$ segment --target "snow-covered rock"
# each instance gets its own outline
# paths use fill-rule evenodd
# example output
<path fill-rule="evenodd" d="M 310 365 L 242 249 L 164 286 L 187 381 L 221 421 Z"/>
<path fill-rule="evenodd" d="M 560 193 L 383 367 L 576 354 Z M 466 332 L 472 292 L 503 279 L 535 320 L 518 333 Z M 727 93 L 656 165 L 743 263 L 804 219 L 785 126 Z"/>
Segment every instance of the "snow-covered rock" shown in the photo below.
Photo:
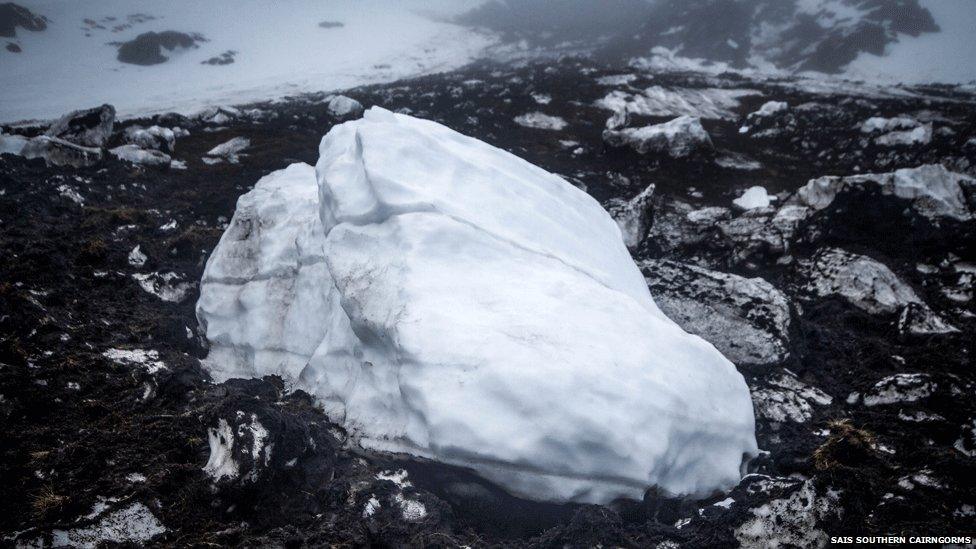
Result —
<path fill-rule="evenodd" d="M 771 116 L 781 112 L 785 112 L 788 108 L 788 103 L 784 101 L 768 101 L 761 106 L 760 109 L 749 114 L 748 118 L 758 118 Z"/>
<path fill-rule="evenodd" d="M 164 167 L 169 167 L 172 160 L 170 156 L 158 150 L 152 149 L 143 149 L 134 144 L 127 144 L 108 150 L 111 154 L 120 160 L 145 166 Z"/>
<path fill-rule="evenodd" d="M 929 397 L 937 389 L 937 383 L 930 375 L 918 373 L 904 373 L 893 375 L 878 381 L 870 391 L 865 394 L 863 401 L 866 406 L 872 406 L 896 404 L 913 402 Z"/>
<path fill-rule="evenodd" d="M 514 121 L 521 126 L 537 129 L 558 131 L 562 130 L 567 126 L 567 122 L 560 117 L 549 115 L 539 112 L 531 112 L 517 116 Z"/>
<path fill-rule="evenodd" d="M 742 458 L 757 453 L 751 397 L 741 375 L 713 346 L 685 332 L 658 309 L 622 241 L 619 228 L 596 201 L 566 181 L 501 150 L 431 122 L 372 107 L 362 119 L 333 127 L 322 141 L 317 169 L 299 163 L 265 177 L 240 199 L 233 220 L 207 264 L 196 312 L 212 348 L 205 365 L 217 379 L 277 374 L 315 396 L 328 414 L 349 429 L 365 447 L 409 453 L 469 467 L 516 493 L 537 499 L 607 501 L 617 496 L 640 497 L 649 485 L 677 494 L 705 494 L 738 483 Z"/>
<path fill-rule="evenodd" d="M 137 267 L 142 267 L 146 262 L 149 258 L 140 250 L 141 246 L 137 245 L 129 253 L 127 258 L 130 265 Z"/>
<path fill-rule="evenodd" d="M 819 522 L 836 513 L 837 493 L 829 491 L 823 495 L 819 494 L 812 479 L 799 483 L 798 488 L 787 496 L 772 500 L 750 510 L 752 516 L 734 530 L 733 534 L 742 546 L 748 548 L 811 547 L 825 547 L 830 539 L 830 535 L 819 527 Z"/>
<path fill-rule="evenodd" d="M 869 257 L 852 253 L 836 248 L 827 248 L 818 252 L 810 262 L 803 267 L 808 280 L 803 289 L 817 296 L 824 297 L 835 295 L 844 298 L 853 305 L 871 314 L 897 312 L 910 303 L 922 303 L 916 292 L 885 265 Z"/>
<path fill-rule="evenodd" d="M 696 89 L 679 87 L 667 88 L 660 86 L 651 86 L 641 93 L 635 94 L 618 90 L 612 91 L 595 103 L 597 107 L 608 109 L 613 113 L 607 123 L 607 129 L 614 129 L 624 126 L 631 115 L 655 116 L 660 117 L 690 116 L 707 119 L 731 119 L 736 117 L 734 111 L 739 105 L 739 99 L 746 96 L 759 95 L 758 91 L 746 89 L 730 89 L 710 88 Z"/>
<path fill-rule="evenodd" d="M 51 126 L 45 133 L 48 137 L 57 138 L 84 147 L 100 148 L 105 145 L 112 133 L 115 120 L 115 108 L 111 105 L 106 104 L 96 108 L 74 111 L 62 117 Z"/>
<path fill-rule="evenodd" d="M 78 145 L 56 137 L 50 137 L 46 135 L 42 135 L 33 138 L 24 145 L 20 154 L 29 159 L 38 158 L 43 158 L 48 165 L 61 166 L 84 167 L 93 165 L 101 161 L 103 157 L 102 149 Z"/>
<path fill-rule="evenodd" d="M 699 150 L 713 148 L 711 138 L 702 126 L 699 117 L 681 116 L 665 123 L 635 128 L 626 128 L 618 130 L 604 130 L 603 135 L 604 141 L 613 146 L 631 146 L 639 153 L 644 154 L 651 152 L 665 154 L 675 158 L 686 157 Z"/>
<path fill-rule="evenodd" d="M 341 120 L 356 118 L 362 114 L 364 109 L 362 104 L 354 99 L 343 95 L 332 96 L 328 103 L 328 109 L 331 115 Z"/>
<path fill-rule="evenodd" d="M 175 145 L 177 137 L 183 137 L 189 135 L 189 132 L 179 127 L 169 128 L 154 125 L 147 128 L 139 126 L 131 126 L 127 128 L 124 133 L 124 137 L 128 143 L 134 144 L 143 149 L 156 149 L 164 152 L 171 153 L 175 150 Z"/>
<path fill-rule="evenodd" d="M 109 513 L 99 512 L 101 518 L 93 525 L 64 530 L 52 530 L 51 535 L 51 547 L 93 548 L 101 546 L 106 543 L 117 544 L 139 544 L 147 542 L 154 537 L 167 531 L 165 527 L 145 504 L 137 501 L 127 506 Z M 40 538 L 28 546 L 37 547 L 45 546 Z"/>
<path fill-rule="evenodd" d="M 651 202 L 655 189 L 655 185 L 651 184 L 630 200 L 612 199 L 607 203 L 607 210 L 617 223 L 620 228 L 626 246 L 632 250 L 637 248 L 647 235 L 651 222 Z"/>
<path fill-rule="evenodd" d="M 825 406 L 831 404 L 833 399 L 821 390 L 803 383 L 791 372 L 787 371 L 783 374 L 769 380 L 767 385 L 753 389 L 752 394 L 757 417 L 779 423 L 787 422 L 804 423 L 812 418 L 815 406 Z"/>
<path fill-rule="evenodd" d="M 240 110 L 234 107 L 226 106 L 212 106 L 204 109 L 197 115 L 198 119 L 203 122 L 216 125 L 223 125 L 243 115 Z"/>
<path fill-rule="evenodd" d="M 760 186 L 752 186 L 745 191 L 742 195 L 732 201 L 734 205 L 744 210 L 768 207 L 775 198 L 769 195 L 764 187 Z"/>
<path fill-rule="evenodd" d="M 901 146 L 926 145 L 931 142 L 933 134 L 933 127 L 931 123 L 927 123 L 910 130 L 896 131 L 890 132 L 875 138 L 874 142 L 879 145 L 886 146 Z"/>
<path fill-rule="evenodd" d="M 131 275 L 138 283 L 143 290 L 157 297 L 163 301 L 177 303 L 182 301 L 194 286 L 194 284 L 184 280 L 182 275 L 174 272 L 135 273 Z"/>
<path fill-rule="evenodd" d="M 898 321 L 898 328 L 901 333 L 915 335 L 929 335 L 953 333 L 959 332 L 959 329 L 950 324 L 940 316 L 924 305 L 917 303 L 908 303 L 903 310 Z"/>
<path fill-rule="evenodd" d="M 728 358 L 735 363 L 768 364 L 784 360 L 788 355 L 790 315 L 788 302 L 784 294 L 761 278 L 746 278 L 667 260 L 647 260 L 639 264 L 657 304 L 662 311 L 687 331 L 700 336 L 714 345 Z"/>
<path fill-rule="evenodd" d="M 237 163 L 240 155 L 245 150 L 251 145 L 250 139 L 245 137 L 235 137 L 227 141 L 216 146 L 210 150 L 204 158 L 205 163 L 209 159 L 208 164 L 215 163 L 220 160 L 226 160 L 232 163 Z"/>
<path fill-rule="evenodd" d="M 946 217 L 962 221 L 972 219 L 973 211 L 967 203 L 963 187 L 976 184 L 973 178 L 966 175 L 952 172 L 939 164 L 931 164 L 913 168 L 906 168 L 887 173 L 858 175 L 842 177 L 836 176 L 826 176 L 811 180 L 799 190 L 796 196 L 800 202 L 816 210 L 825 209 L 842 192 L 853 192 L 870 187 L 877 187 L 882 194 L 895 196 L 902 199 L 909 200 L 917 213 L 931 220 L 935 220 L 940 217 Z"/>
<path fill-rule="evenodd" d="M 891 118 L 877 117 L 871 117 L 864 121 L 860 126 L 861 133 L 871 134 L 886 133 L 898 130 L 912 129 L 918 126 L 919 122 L 915 119 L 907 117 L 895 117 Z"/>

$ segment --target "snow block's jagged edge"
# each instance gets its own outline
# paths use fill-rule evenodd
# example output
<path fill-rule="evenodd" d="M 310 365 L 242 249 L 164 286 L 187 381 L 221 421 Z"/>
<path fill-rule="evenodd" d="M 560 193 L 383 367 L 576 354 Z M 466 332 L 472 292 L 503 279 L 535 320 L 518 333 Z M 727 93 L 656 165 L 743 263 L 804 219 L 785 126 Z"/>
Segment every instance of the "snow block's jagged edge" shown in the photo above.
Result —
<path fill-rule="evenodd" d="M 327 185 L 318 184 L 321 203 L 322 220 L 326 236 L 339 225 L 346 224 L 357 226 L 380 225 L 396 216 L 412 213 L 429 213 L 441 215 L 472 228 L 499 241 L 533 254 L 554 260 L 611 290 L 628 296 L 642 307 L 647 308 L 647 304 L 639 301 L 619 288 L 615 288 L 582 265 L 557 256 L 545 250 L 500 234 L 476 223 L 439 210 L 433 203 L 417 203 L 404 206 L 395 206 L 383 201 L 379 197 L 364 154 L 363 138 L 360 130 L 357 126 L 354 130 L 355 156 L 359 168 L 358 173 L 369 189 L 374 202 L 368 212 L 358 215 L 336 216 L 335 199 Z M 400 122 L 396 114 L 380 107 L 372 107 L 365 112 L 366 119 Z M 509 160 L 519 163 L 536 171 L 543 177 L 558 177 L 513 154 L 505 152 Z M 590 195 L 563 181 L 566 185 L 602 212 L 603 206 Z M 668 322 L 672 322 L 656 305 L 648 292 L 646 296 L 652 314 Z M 332 129 L 322 140 L 319 147 L 320 158 L 324 157 L 328 146 L 328 140 L 333 131 L 353 123 L 348 122 Z M 319 182 L 326 181 L 321 159 L 316 166 L 316 176 Z M 483 145 L 483 143 L 462 134 L 449 130 L 461 138 Z M 610 223 L 622 242 L 623 236 L 618 225 Z M 435 124 L 424 119 L 418 122 Z M 327 211 L 331 214 L 329 218 L 324 217 Z"/>
<path fill-rule="evenodd" d="M 748 448 L 755 450 L 755 442 L 748 444 L 739 436 L 729 436 L 730 431 L 720 427 L 703 429 L 699 426 L 692 431 L 686 432 L 682 429 L 680 417 L 667 413 L 673 426 L 663 433 L 666 439 L 682 440 L 694 433 L 697 442 L 692 446 L 702 451 L 697 453 L 685 443 L 677 444 L 668 443 L 669 450 L 655 466 L 646 474 L 652 477 L 645 482 L 641 479 L 610 478 L 606 475 L 578 474 L 527 467 L 477 454 L 467 449 L 459 453 L 457 448 L 440 448 L 426 440 L 421 440 L 420 445 L 397 434 L 406 432 L 401 428 L 392 433 L 388 431 L 379 438 L 367 438 L 356 432 L 360 426 L 346 421 L 344 398 L 355 397 L 355 394 L 343 396 L 339 389 L 343 383 L 356 382 L 362 362 L 370 357 L 361 356 L 360 351 L 370 352 L 370 342 L 383 341 L 387 343 L 383 362 L 395 367 L 399 397 L 394 404 L 400 417 L 407 416 L 426 424 L 420 409 L 410 405 L 410 400 L 399 379 L 401 367 L 415 359 L 403 355 L 402 350 L 386 332 L 380 333 L 367 326 L 353 326 L 350 317 L 350 304 L 339 301 L 334 306 L 342 311 L 341 317 L 346 321 L 346 329 L 354 338 L 330 342 L 342 347 L 342 357 L 333 354 L 337 349 L 331 349 L 325 354 L 320 353 L 321 346 L 329 342 L 329 337 L 323 337 L 319 347 L 311 353 L 296 353 L 271 347 L 264 347 L 258 352 L 265 355 L 264 360 L 254 357 L 255 349 L 247 345 L 215 345 L 210 359 L 217 363 L 236 360 L 233 355 L 250 353 L 251 370 L 248 374 L 253 377 L 259 369 L 262 376 L 274 372 L 274 366 L 266 364 L 265 360 L 274 361 L 283 354 L 304 361 L 304 367 L 299 375 L 291 375 L 286 371 L 280 372 L 293 387 L 307 389 L 316 394 L 325 411 L 336 421 L 346 423 L 363 446 L 433 458 L 458 465 L 475 467 L 487 477 L 511 488 L 515 486 L 525 487 L 524 496 L 539 497 L 546 487 L 558 486 L 560 494 L 554 497 L 561 499 L 581 497 L 589 501 L 606 500 L 623 495 L 639 498 L 647 484 L 655 484 L 663 488 L 679 479 L 688 471 L 718 467 L 715 456 L 708 456 L 707 448 L 731 444 L 746 450 L 742 457 L 748 458 Z M 300 273 L 303 269 L 301 256 L 309 250 L 301 250 L 301 244 L 296 237 L 293 248 L 285 254 L 289 256 L 293 250 L 296 256 L 296 266 L 268 272 L 257 273 L 244 279 L 250 282 L 265 280 L 277 276 L 287 277 L 290 273 Z M 726 487 L 730 486 L 731 478 L 711 476 L 697 482 L 690 488 L 697 493 L 703 489 L 702 481 L 711 490 L 720 483 Z M 402 214 L 428 214 L 441 215 L 453 223 L 458 222 L 456 217 L 439 212 L 429 204 L 414 211 L 409 206 L 394 209 L 405 210 Z M 487 237 L 511 246 L 510 239 L 501 238 L 471 223 L 461 223 L 466 227 Z M 358 139 L 356 159 L 364 177 L 368 175 L 362 153 L 362 141 Z M 548 262 L 556 259 L 547 254 L 523 247 L 516 247 L 526 253 L 537 255 Z M 338 291 L 326 253 L 326 269 L 335 291 L 332 296 L 339 297 L 343 294 Z M 570 269 L 579 276 L 595 282 L 594 277 L 582 269 Z M 628 295 L 630 301 L 637 301 L 625 292 L 616 291 L 601 282 L 600 286 L 609 289 L 617 295 Z M 273 260 L 275 265 L 279 264 L 282 256 L 279 250 L 274 250 Z M 375 217 L 386 222 L 399 216 L 395 214 Z M 367 184 L 375 200 L 374 182 L 371 178 Z M 314 360 L 319 368 L 318 372 L 307 372 Z M 255 360 L 261 360 L 265 367 L 254 369 Z M 205 280 L 218 280 L 209 270 Z M 321 217 L 327 217 L 320 203 L 318 211 Z M 327 362 L 330 366 L 327 372 L 320 367 Z M 225 278 L 225 282 L 237 282 L 237 278 Z M 661 313 L 661 319 L 668 323 L 674 324 Z M 657 390 L 669 391 L 669 387 L 658 387 Z M 408 423 L 408 419 L 396 422 L 402 425 Z M 231 353 L 232 356 L 218 357 L 223 353 Z M 332 358 L 339 358 L 341 363 L 335 364 Z M 354 340 L 357 349 L 348 346 Z M 368 216 L 355 216 L 361 221 Z M 375 213 L 376 203 L 369 209 Z M 273 185 L 270 175 L 267 184 Z M 333 223 L 332 230 L 341 223 Z M 731 429 L 740 425 L 726 425 Z M 360 223 L 359 226 L 369 225 L 373 223 Z M 312 261 L 310 265 L 316 265 L 320 262 Z M 683 488 L 681 493 L 691 493 Z M 559 261 L 560 265 L 565 266 L 565 262 Z M 259 246 L 257 253 L 264 249 Z M 395 393 L 387 393 L 392 397 Z"/>

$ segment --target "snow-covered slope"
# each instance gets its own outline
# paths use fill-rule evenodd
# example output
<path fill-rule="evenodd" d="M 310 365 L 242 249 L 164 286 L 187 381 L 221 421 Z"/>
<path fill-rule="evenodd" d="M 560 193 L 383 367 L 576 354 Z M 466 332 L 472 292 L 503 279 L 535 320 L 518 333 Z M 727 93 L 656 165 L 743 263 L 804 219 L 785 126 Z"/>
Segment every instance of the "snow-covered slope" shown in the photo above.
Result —
<path fill-rule="evenodd" d="M 361 119 L 334 127 L 322 140 L 317 168 L 298 164 L 265 177 L 239 201 L 234 218 L 209 261 L 203 279 L 197 315 L 212 346 L 207 366 L 218 379 L 278 374 L 316 396 L 329 414 L 354 432 L 366 447 L 405 452 L 471 467 L 514 492 L 531 498 L 604 502 L 619 496 L 640 497 L 649 485 L 680 494 L 707 494 L 736 484 L 743 456 L 756 454 L 752 403 L 742 376 L 713 346 L 683 331 L 654 305 L 645 281 L 626 250 L 618 226 L 595 200 L 569 183 L 506 152 L 434 123 L 374 108 Z"/>
<path fill-rule="evenodd" d="M 438 20 L 474 4 L 474 0 L 385 2 L 378 0 L 317 2 L 306 0 L 291 2 L 217 0 L 205 2 L 182 0 L 159 2 L 147 0 L 21 0 L 21 4 L 36 15 L 48 17 L 46 30 L 30 33 L 21 28 L 8 42 L 16 44 L 19 52 L 0 50 L 0 122 L 53 118 L 71 110 L 104 103 L 115 104 L 121 116 L 170 111 L 189 112 L 211 104 L 236 103 L 310 91 L 326 91 L 452 68 L 470 60 L 491 40 L 485 36 Z M 160 50 L 166 61 L 146 67 L 119 61 L 119 43 L 130 41 L 145 33 L 166 31 L 203 35 L 192 47 Z M 341 26 L 320 26 L 321 22 L 341 23 Z"/>
<path fill-rule="evenodd" d="M 544 0 L 487 0 L 483 7 L 468 12 L 458 20 L 500 32 L 503 37 L 527 48 L 593 50 L 601 57 L 616 62 L 648 58 L 643 67 L 758 71 L 783 75 L 794 73 L 832 74 L 849 78 L 913 83 L 928 82 L 968 82 L 976 79 L 976 64 L 972 60 L 972 30 L 976 21 L 976 3 L 969 0 L 650 0 L 642 3 L 595 0 L 574 0 L 570 2 L 548 2 Z"/>

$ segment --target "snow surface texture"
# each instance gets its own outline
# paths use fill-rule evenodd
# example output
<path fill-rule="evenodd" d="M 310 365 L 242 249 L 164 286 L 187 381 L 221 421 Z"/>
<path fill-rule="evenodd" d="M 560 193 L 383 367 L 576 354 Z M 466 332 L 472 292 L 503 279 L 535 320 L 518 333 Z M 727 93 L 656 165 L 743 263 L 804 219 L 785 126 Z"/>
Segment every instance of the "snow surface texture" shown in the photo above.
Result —
<path fill-rule="evenodd" d="M 88 0 L 79 3 L 56 0 L 21 0 L 25 7 L 50 19 L 46 31 L 17 33 L 23 54 L 0 56 L 0 122 L 53 118 L 76 108 L 107 102 L 116 106 L 123 117 L 173 111 L 189 114 L 214 104 L 235 104 L 300 93 L 342 89 L 453 68 L 471 60 L 493 41 L 491 37 L 443 21 L 477 3 L 473 0 L 409 0 L 395 3 L 372 0 L 301 1 L 284 4 L 266 1 L 240 3 L 229 0 L 208 1 Z M 196 48 L 164 52 L 168 60 L 152 67 L 119 63 L 116 48 L 108 43 L 129 41 L 142 33 L 172 31 L 203 34 L 207 40 Z M 82 28 L 82 20 L 114 17 L 119 20 L 137 12 L 155 17 L 118 32 Z M 238 51 L 233 64 L 219 66 L 200 63 L 227 50 Z M 343 21 L 342 28 L 322 29 L 317 24 L 324 19 Z"/>
<path fill-rule="evenodd" d="M 473 468 L 517 494 L 537 499 L 605 502 L 619 496 L 638 497 L 652 484 L 675 494 L 707 494 L 737 483 L 743 456 L 756 454 L 752 401 L 742 376 L 713 346 L 685 332 L 656 308 L 642 275 L 629 256 L 617 225 L 596 201 L 566 181 L 501 150 L 432 122 L 372 107 L 363 119 L 335 126 L 322 140 L 317 168 L 298 163 L 266 177 L 240 199 L 233 220 L 207 264 L 196 312 L 212 348 L 206 364 L 217 379 L 277 374 L 314 395 L 332 417 L 354 432 L 365 447 L 414 454 Z"/>

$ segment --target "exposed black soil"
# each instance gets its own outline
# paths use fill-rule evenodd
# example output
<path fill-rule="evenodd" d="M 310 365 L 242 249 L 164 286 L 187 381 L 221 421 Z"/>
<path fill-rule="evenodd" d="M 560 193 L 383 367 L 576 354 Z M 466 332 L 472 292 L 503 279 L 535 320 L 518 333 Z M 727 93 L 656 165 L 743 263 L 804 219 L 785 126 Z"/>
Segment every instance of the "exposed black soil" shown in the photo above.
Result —
<path fill-rule="evenodd" d="M 192 135 L 179 139 L 174 158 L 186 161 L 187 170 L 142 169 L 110 158 L 94 168 L 47 168 L 43 161 L 0 155 L 0 487 L 0 534 L 49 540 L 50 531 L 90 525 L 99 519 L 82 519 L 102 497 L 145 504 L 166 528 L 153 545 L 314 546 L 652 546 L 665 541 L 691 547 L 737 547 L 736 530 L 767 502 L 803 497 L 806 487 L 827 503 L 824 512 L 793 510 L 762 524 L 770 539 L 790 533 L 931 535 L 972 532 L 976 526 L 976 459 L 973 344 L 976 327 L 975 304 L 950 300 L 944 290 L 962 279 L 954 265 L 976 262 L 973 223 L 927 227 L 896 197 L 847 194 L 808 221 L 788 263 L 757 249 L 746 256 L 719 237 L 670 249 L 647 241 L 635 257 L 665 257 L 768 280 L 791 298 L 790 358 L 775 367 L 739 366 L 753 390 L 788 369 L 832 398 L 831 404 L 813 406 L 808 422 L 756 422 L 760 447 L 768 452 L 750 464 L 750 473 L 734 491 L 699 502 L 648 492 L 642 501 L 621 501 L 609 506 L 537 503 L 513 497 L 467 470 L 356 450 L 304 392 L 287 392 L 278 378 L 212 383 L 199 361 L 207 355 L 195 321 L 196 286 L 179 302 L 166 302 L 141 288 L 132 274 L 170 271 L 195 284 L 239 198 L 262 176 L 295 162 L 316 163 L 319 139 L 334 123 L 323 94 L 241 108 L 242 115 L 218 126 L 171 115 L 124 123 L 188 127 Z M 815 176 L 889 170 L 934 162 L 973 175 L 976 151 L 964 145 L 976 132 L 972 96 L 951 88 L 917 89 L 900 97 L 865 97 L 862 91 L 824 96 L 781 82 L 675 74 L 637 77 L 629 86 L 748 87 L 763 94 L 743 99 L 735 120 L 704 120 L 718 150 L 678 161 L 604 146 L 601 135 L 609 112 L 592 105 L 612 89 L 596 79 L 629 70 L 603 67 L 586 60 L 568 59 L 516 68 L 481 63 L 458 71 L 345 92 L 367 106 L 377 105 L 431 119 L 519 155 L 584 187 L 599 201 L 632 197 L 654 182 L 655 217 L 679 201 L 697 207 L 729 205 L 747 186 L 762 185 L 772 193 L 791 193 Z M 881 259 L 960 332 L 934 336 L 903 336 L 891 315 L 870 315 L 837 298 L 814 298 L 801 292 L 798 264 L 828 245 Z M 207 433 L 225 420 L 235 433 L 253 416 L 259 417 L 276 449 L 270 462 L 242 459 L 239 479 L 215 481 L 202 470 L 211 452 Z M 865 142 L 856 125 L 869 117 L 933 111 L 951 123 L 926 146 L 890 149 Z M 934 389 L 920 398 L 869 408 L 861 399 L 884 377 L 904 372 L 930 375 Z M 771 99 L 823 106 L 768 123 L 783 131 L 760 139 L 738 132 L 746 115 Z M 252 141 L 238 163 L 205 164 L 200 160 L 210 148 L 240 135 Z M 562 117 L 569 123 L 561 132 L 523 128 L 513 118 L 531 110 Z M 114 361 L 102 354 L 111 349 L 156 351 L 164 369 Z M 754 171 L 721 168 L 714 159 L 732 153 L 760 162 Z M 400 512 L 403 498 L 422 503 L 426 515 L 410 519 Z M 412 486 L 402 486 L 377 474 L 405 468 Z M 136 245 L 148 258 L 144 266 L 132 266 L 127 258 Z M 935 265 L 935 274 L 919 271 L 919 263 Z M 550 95 L 551 103 L 539 104 L 532 94 Z"/>

